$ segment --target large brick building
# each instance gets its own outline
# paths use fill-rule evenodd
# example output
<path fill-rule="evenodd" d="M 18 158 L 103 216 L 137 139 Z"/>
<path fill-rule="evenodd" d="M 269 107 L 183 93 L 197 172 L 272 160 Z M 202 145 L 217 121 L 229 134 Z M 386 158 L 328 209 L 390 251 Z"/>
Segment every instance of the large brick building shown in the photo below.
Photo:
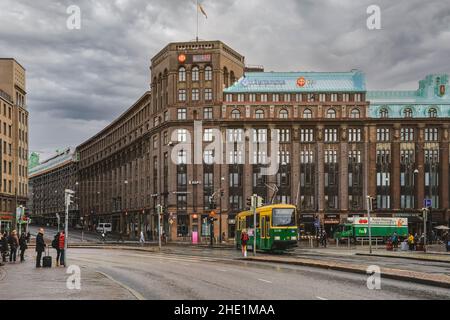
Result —
<path fill-rule="evenodd" d="M 203 238 L 210 234 L 206 218 L 211 211 L 209 204 L 211 195 L 217 204 L 217 221 L 214 226 L 214 235 L 234 236 L 234 215 L 246 207 L 246 198 L 256 192 L 268 202 L 285 202 L 297 205 L 300 212 L 299 224 L 308 232 L 313 232 L 313 221 L 318 218 L 330 233 L 346 217 L 365 214 L 367 195 L 376 196 L 378 204 L 377 216 L 409 216 L 413 230 L 420 225 L 419 215 L 424 197 L 433 199 L 433 222 L 448 224 L 448 200 L 450 99 L 447 75 L 432 75 L 421 81 L 417 91 L 366 91 L 364 74 L 357 70 L 345 72 L 263 72 L 262 68 L 246 68 L 243 56 L 219 41 L 170 43 L 151 60 L 151 88 L 129 109 L 106 128 L 76 148 L 80 158 L 80 212 L 90 227 L 104 221 L 112 221 L 115 232 L 124 231 L 134 238 L 142 229 L 151 238 L 155 233 L 155 206 L 160 203 L 164 206 L 163 226 L 170 239 L 184 239 L 197 230 Z M 277 171 L 265 175 L 260 172 L 269 163 L 277 163 Z M 220 138 L 224 141 L 221 149 L 213 146 Z M 276 140 L 277 149 L 270 150 Z"/>
<path fill-rule="evenodd" d="M 16 207 L 26 205 L 28 188 L 27 155 L 28 151 L 28 114 L 26 100 L 26 81 L 25 70 L 15 59 L 9 58 L 0 58 L 0 231 L 14 229 Z"/>

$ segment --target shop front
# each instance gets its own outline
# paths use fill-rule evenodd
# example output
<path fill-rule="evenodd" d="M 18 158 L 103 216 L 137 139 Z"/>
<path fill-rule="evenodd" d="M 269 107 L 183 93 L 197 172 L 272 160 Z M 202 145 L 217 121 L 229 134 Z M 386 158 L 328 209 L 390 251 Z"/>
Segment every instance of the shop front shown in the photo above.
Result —
<path fill-rule="evenodd" d="M 300 214 L 299 221 L 299 230 L 300 236 L 313 235 L 315 234 L 315 228 L 314 223 L 316 214 L 312 213 L 308 213 L 306 214 Z"/>
<path fill-rule="evenodd" d="M 336 231 L 337 227 L 340 223 L 340 215 L 338 214 L 325 214 L 324 217 L 323 224 L 326 234 L 327 232 L 328 237 L 333 237 L 334 232 Z"/>
<path fill-rule="evenodd" d="M 11 213 L 0 213 L 0 232 L 11 231 L 13 220 L 13 214 Z"/>
<path fill-rule="evenodd" d="M 407 218 L 408 220 L 408 232 L 414 234 L 419 234 L 419 235 L 423 233 L 423 218 L 421 213 L 395 213 L 390 216 L 397 218 Z"/>

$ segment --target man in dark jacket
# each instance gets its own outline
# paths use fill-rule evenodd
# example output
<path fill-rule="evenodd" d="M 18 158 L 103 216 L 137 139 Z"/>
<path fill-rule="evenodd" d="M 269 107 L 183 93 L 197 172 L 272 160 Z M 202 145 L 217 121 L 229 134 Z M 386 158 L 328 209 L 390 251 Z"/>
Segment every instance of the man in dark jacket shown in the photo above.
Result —
<path fill-rule="evenodd" d="M 19 239 L 20 257 L 20 262 L 24 262 L 25 261 L 24 257 L 25 251 L 28 247 L 27 244 L 27 238 L 25 233 L 22 233 L 22 234 Z"/>
<path fill-rule="evenodd" d="M 44 236 L 44 229 L 40 227 L 38 235 L 36 237 L 36 250 L 37 254 L 36 261 L 36 268 L 40 268 L 41 266 L 42 252 L 46 251 L 45 250 L 46 244 L 45 244 L 43 236 Z"/>
<path fill-rule="evenodd" d="M 6 258 L 8 251 L 8 236 L 7 232 L 4 232 L 0 241 L 1 251 L 2 258 L 2 262 L 6 262 Z"/>

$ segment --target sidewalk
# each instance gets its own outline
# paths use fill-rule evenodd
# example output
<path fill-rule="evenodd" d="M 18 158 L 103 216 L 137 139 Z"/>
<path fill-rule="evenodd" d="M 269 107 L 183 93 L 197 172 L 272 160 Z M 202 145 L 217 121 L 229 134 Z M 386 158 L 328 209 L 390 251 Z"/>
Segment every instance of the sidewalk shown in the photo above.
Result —
<path fill-rule="evenodd" d="M 88 268 L 81 267 L 81 290 L 75 289 L 71 290 L 67 288 L 66 282 L 70 274 L 66 274 L 66 268 L 60 267 L 55 267 L 55 258 L 53 255 L 52 268 L 35 268 L 34 250 L 28 250 L 26 253 L 26 262 L 7 263 L 0 268 L 0 299 L 3 300 L 92 300 L 120 300 L 133 300 L 137 298 L 129 291 L 100 273 Z"/>

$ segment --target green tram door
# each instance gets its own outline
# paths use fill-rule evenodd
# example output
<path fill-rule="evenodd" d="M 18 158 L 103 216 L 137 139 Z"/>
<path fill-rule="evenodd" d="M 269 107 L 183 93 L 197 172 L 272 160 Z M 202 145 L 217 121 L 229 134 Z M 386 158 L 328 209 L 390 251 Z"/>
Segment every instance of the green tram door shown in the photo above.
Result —
<path fill-rule="evenodd" d="M 259 245 L 260 249 L 266 250 L 271 249 L 272 245 L 271 246 L 270 227 L 270 217 L 268 216 L 263 216 L 261 217 L 260 236 L 260 243 Z"/>

